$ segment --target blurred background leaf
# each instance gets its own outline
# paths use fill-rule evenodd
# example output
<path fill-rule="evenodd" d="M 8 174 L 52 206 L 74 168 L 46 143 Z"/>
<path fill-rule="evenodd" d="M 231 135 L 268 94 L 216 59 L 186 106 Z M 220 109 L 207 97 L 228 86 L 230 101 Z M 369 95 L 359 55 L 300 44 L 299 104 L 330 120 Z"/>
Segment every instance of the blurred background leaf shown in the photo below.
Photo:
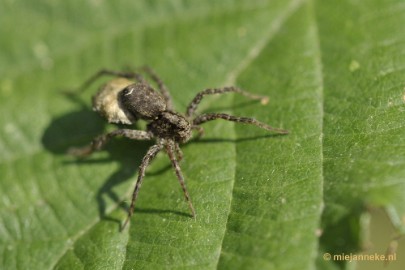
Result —
<path fill-rule="evenodd" d="M 0 217 L 1 269 L 157 269 L 161 268 L 204 269 L 319 269 L 352 268 L 354 263 L 326 261 L 321 258 L 324 252 L 335 254 L 363 251 L 367 253 L 365 235 L 370 207 L 381 207 L 388 212 L 397 234 L 403 232 L 405 206 L 403 117 L 404 113 L 404 4 L 401 0 L 377 1 L 236 0 L 191 2 L 178 0 L 164 1 L 19 1 L 3 0 L 0 4 Z M 152 66 L 170 88 L 177 109 L 182 112 L 197 92 L 205 88 L 235 84 L 256 93 L 269 95 L 270 101 L 267 107 L 234 95 L 207 98 L 201 105 L 199 112 L 217 111 L 254 118 L 291 131 L 289 136 L 274 136 L 254 127 L 219 121 L 205 124 L 205 137 L 183 146 L 185 158 L 181 165 L 198 215 L 196 221 L 190 218 L 177 181 L 165 154 L 160 154 L 148 170 L 130 226 L 123 234 L 118 232 L 119 224 L 126 216 L 126 210 L 140 161 L 152 142 L 136 142 L 120 139 L 112 141 L 106 149 L 85 160 L 79 161 L 64 154 L 69 147 L 87 144 L 96 135 L 114 129 L 91 110 L 90 100 L 98 85 L 72 99 L 62 94 L 63 90 L 74 89 L 100 68 L 120 69 L 145 64 Z M 398 255 L 392 266 L 403 267 L 403 259 Z M 133 128 L 145 128 L 141 123 Z"/>

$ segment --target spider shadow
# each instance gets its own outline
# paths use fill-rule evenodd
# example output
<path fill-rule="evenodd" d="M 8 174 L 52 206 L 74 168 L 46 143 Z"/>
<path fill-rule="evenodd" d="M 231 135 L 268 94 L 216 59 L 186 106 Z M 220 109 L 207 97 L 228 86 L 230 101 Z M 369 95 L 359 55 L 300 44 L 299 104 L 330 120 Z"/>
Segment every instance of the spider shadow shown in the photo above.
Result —
<path fill-rule="evenodd" d="M 236 143 L 248 141 L 253 141 L 268 138 L 273 138 L 285 136 L 285 134 L 267 134 L 265 135 L 254 136 L 248 137 L 244 137 L 235 139 L 219 138 L 206 138 L 202 137 L 198 138 L 198 137 L 195 138 L 190 141 L 190 144 L 195 143 L 199 144 L 200 143 Z"/>
<path fill-rule="evenodd" d="M 227 111 L 228 110 L 232 110 L 236 108 L 240 109 L 241 108 L 245 108 L 257 105 L 261 103 L 256 100 L 246 100 L 248 101 L 243 101 L 227 106 L 210 106 L 209 108 L 203 109 L 200 113 L 219 112 Z"/>

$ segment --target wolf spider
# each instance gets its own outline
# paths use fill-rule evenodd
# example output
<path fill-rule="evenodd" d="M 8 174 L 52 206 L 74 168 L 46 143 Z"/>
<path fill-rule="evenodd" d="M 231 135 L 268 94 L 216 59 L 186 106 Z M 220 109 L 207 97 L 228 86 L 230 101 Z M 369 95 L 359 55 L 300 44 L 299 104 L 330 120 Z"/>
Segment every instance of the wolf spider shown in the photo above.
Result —
<path fill-rule="evenodd" d="M 145 175 L 146 168 L 159 151 L 165 148 L 174 169 L 193 217 L 195 218 L 196 214 L 186 187 L 179 163 L 183 156 L 179 144 L 190 140 L 193 130 L 197 130 L 200 137 L 203 133 L 202 124 L 209 121 L 220 119 L 254 125 L 261 128 L 281 134 L 288 134 L 287 130 L 275 128 L 251 118 L 234 116 L 222 113 L 206 113 L 194 116 L 194 112 L 204 96 L 232 92 L 237 93 L 266 104 L 269 99 L 265 96 L 255 95 L 235 87 L 213 88 L 206 89 L 198 93 L 189 104 L 184 115 L 174 111 L 170 95 L 168 90 L 163 82 L 150 67 L 141 68 L 158 86 L 160 93 L 154 90 L 152 86 L 137 72 L 125 72 L 109 70 L 101 70 L 86 81 L 81 88 L 83 90 L 100 77 L 107 75 L 118 77 L 106 83 L 93 98 L 93 110 L 98 112 L 107 119 L 109 123 L 133 124 L 138 120 L 145 120 L 147 124 L 146 131 L 129 129 L 119 129 L 97 137 L 88 145 L 83 147 L 70 149 L 69 153 L 79 157 L 85 157 L 102 148 L 112 137 L 121 136 L 135 140 L 149 140 L 156 139 L 156 144 L 150 147 L 142 160 L 127 217 L 121 228 L 122 231 L 126 226 L 134 212 L 135 203 Z"/>

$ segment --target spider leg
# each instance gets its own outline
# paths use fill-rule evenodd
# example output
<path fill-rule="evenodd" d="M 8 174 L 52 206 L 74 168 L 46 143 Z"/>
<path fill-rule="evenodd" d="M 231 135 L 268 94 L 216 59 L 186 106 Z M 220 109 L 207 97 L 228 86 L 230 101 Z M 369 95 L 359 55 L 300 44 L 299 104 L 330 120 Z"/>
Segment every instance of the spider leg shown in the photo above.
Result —
<path fill-rule="evenodd" d="M 198 133 L 197 138 L 198 139 L 204 135 L 204 129 L 200 126 L 196 125 L 192 125 L 192 127 L 191 127 L 193 130 L 197 130 Z"/>
<path fill-rule="evenodd" d="M 166 145 L 166 150 L 170 159 L 172 163 L 173 168 L 175 169 L 176 175 L 182 188 L 186 201 L 187 201 L 193 217 L 195 218 L 196 214 L 190 198 L 190 196 L 187 190 L 185 183 L 184 178 L 182 174 L 181 169 L 175 155 L 175 144 L 173 141 L 169 141 Z"/>
<path fill-rule="evenodd" d="M 150 163 L 151 161 L 158 153 L 163 147 L 163 143 L 162 142 L 158 142 L 158 143 L 150 147 L 145 155 L 139 168 L 138 177 L 132 196 L 131 204 L 128 213 L 127 218 L 123 224 L 121 228 L 121 232 L 125 228 L 130 219 L 134 212 L 135 207 L 135 203 L 145 175 L 145 171 L 147 167 Z"/>
<path fill-rule="evenodd" d="M 69 154 L 80 157 L 85 157 L 103 148 L 108 141 L 114 137 L 118 136 L 122 136 L 130 139 L 137 140 L 149 140 L 153 138 L 152 133 L 146 131 L 126 129 L 119 129 L 97 137 L 88 145 L 83 147 L 73 147 L 68 150 Z"/>
<path fill-rule="evenodd" d="M 175 150 L 177 157 L 178 161 L 180 162 L 183 158 L 183 153 L 178 143 L 173 144 L 175 145 Z"/>
<path fill-rule="evenodd" d="M 168 110 L 172 110 L 173 109 L 172 100 L 169 92 L 166 86 L 153 69 L 148 66 L 142 66 L 140 69 L 142 70 L 150 76 L 152 80 L 154 80 L 157 84 L 161 93 L 163 96 L 166 102 L 166 105 Z"/>
<path fill-rule="evenodd" d="M 244 117 L 239 117 L 226 114 L 222 113 L 206 113 L 208 114 L 203 114 L 196 117 L 193 121 L 193 125 L 199 125 L 206 122 L 218 119 L 223 119 L 229 121 L 237 122 L 242 123 L 254 125 L 267 130 L 269 131 L 273 131 L 280 134 L 286 134 L 290 133 L 286 130 L 278 128 L 275 128 L 271 126 L 264 123 L 258 121 L 252 118 Z"/>
<path fill-rule="evenodd" d="M 231 92 L 238 93 L 252 99 L 256 100 L 260 100 L 262 104 L 267 104 L 268 102 L 268 97 L 266 96 L 256 95 L 236 87 L 230 86 L 232 87 L 216 88 L 212 88 L 206 89 L 198 93 L 190 103 L 186 111 L 186 116 L 187 118 L 191 118 L 191 117 L 197 108 L 203 97 L 207 95 L 218 94 L 228 93 Z"/>
<path fill-rule="evenodd" d="M 139 73 L 133 72 L 128 71 L 130 72 L 117 71 L 105 69 L 102 69 L 93 75 L 81 85 L 78 89 L 78 91 L 83 91 L 87 88 L 94 82 L 98 79 L 103 76 L 110 76 L 123 77 L 129 79 L 134 79 L 140 82 L 145 82 L 145 79 Z"/>

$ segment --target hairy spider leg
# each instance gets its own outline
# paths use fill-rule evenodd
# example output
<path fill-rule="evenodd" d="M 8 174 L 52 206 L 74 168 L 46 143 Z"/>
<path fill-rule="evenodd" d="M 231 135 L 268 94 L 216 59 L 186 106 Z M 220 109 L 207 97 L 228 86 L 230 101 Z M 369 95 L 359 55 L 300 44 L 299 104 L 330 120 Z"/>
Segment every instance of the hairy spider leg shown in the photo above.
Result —
<path fill-rule="evenodd" d="M 145 171 L 147 167 L 153 159 L 164 146 L 163 142 L 159 141 L 158 143 L 150 147 L 147 152 L 145 156 L 144 156 L 140 166 L 139 167 L 138 177 L 132 196 L 131 204 L 128 213 L 127 218 L 121 228 L 121 232 L 125 228 L 134 212 L 135 207 L 135 203 L 145 175 Z"/>
<path fill-rule="evenodd" d="M 231 92 L 238 93 L 247 97 L 254 100 L 260 100 L 262 104 L 267 104 L 268 102 L 268 97 L 266 96 L 256 95 L 236 87 L 230 86 L 232 87 L 216 88 L 209 88 L 202 91 L 198 93 L 190 103 L 186 111 L 186 117 L 190 119 L 197 108 L 203 97 L 207 95 L 220 94 L 228 93 Z"/>
<path fill-rule="evenodd" d="M 175 169 L 176 175 L 182 188 L 185 198 L 188 204 L 192 214 L 193 218 L 195 218 L 196 214 L 189 194 L 187 190 L 183 175 L 182 174 L 181 169 L 177 160 L 176 157 L 175 153 L 176 149 L 175 142 L 169 139 L 166 145 L 166 150 L 169 157 L 172 163 L 173 168 Z"/>
<path fill-rule="evenodd" d="M 192 125 L 192 130 L 197 130 L 198 134 L 197 135 L 197 139 L 198 139 L 204 135 L 204 131 L 203 127 L 196 125 Z"/>
<path fill-rule="evenodd" d="M 89 145 L 82 147 L 73 147 L 68 150 L 68 153 L 80 157 L 85 157 L 91 154 L 95 151 L 102 149 L 113 137 L 120 136 L 135 140 L 149 140 L 153 138 L 153 134 L 149 132 L 145 131 L 138 130 L 124 129 L 119 129 L 109 133 L 101 135 L 95 138 Z"/>
<path fill-rule="evenodd" d="M 159 89 L 165 100 L 166 104 L 168 110 L 173 110 L 173 108 L 172 99 L 168 89 L 164 83 L 152 68 L 148 66 L 144 66 L 140 67 L 140 71 L 141 70 L 148 74 L 151 78 L 152 80 L 156 82 L 159 88 Z"/>
<path fill-rule="evenodd" d="M 239 117 L 226 114 L 222 113 L 205 113 L 207 114 L 202 114 L 196 117 L 193 121 L 193 125 L 199 125 L 206 122 L 218 119 L 223 119 L 229 121 L 237 122 L 241 123 L 254 125 L 267 130 L 270 131 L 276 132 L 280 134 L 286 134 L 290 133 L 286 130 L 278 128 L 275 128 L 262 122 L 256 120 L 252 118 L 244 117 Z"/>
<path fill-rule="evenodd" d="M 175 147 L 175 151 L 177 156 L 178 161 L 180 162 L 183 158 L 183 153 L 178 143 L 176 142 L 174 143 Z"/>

